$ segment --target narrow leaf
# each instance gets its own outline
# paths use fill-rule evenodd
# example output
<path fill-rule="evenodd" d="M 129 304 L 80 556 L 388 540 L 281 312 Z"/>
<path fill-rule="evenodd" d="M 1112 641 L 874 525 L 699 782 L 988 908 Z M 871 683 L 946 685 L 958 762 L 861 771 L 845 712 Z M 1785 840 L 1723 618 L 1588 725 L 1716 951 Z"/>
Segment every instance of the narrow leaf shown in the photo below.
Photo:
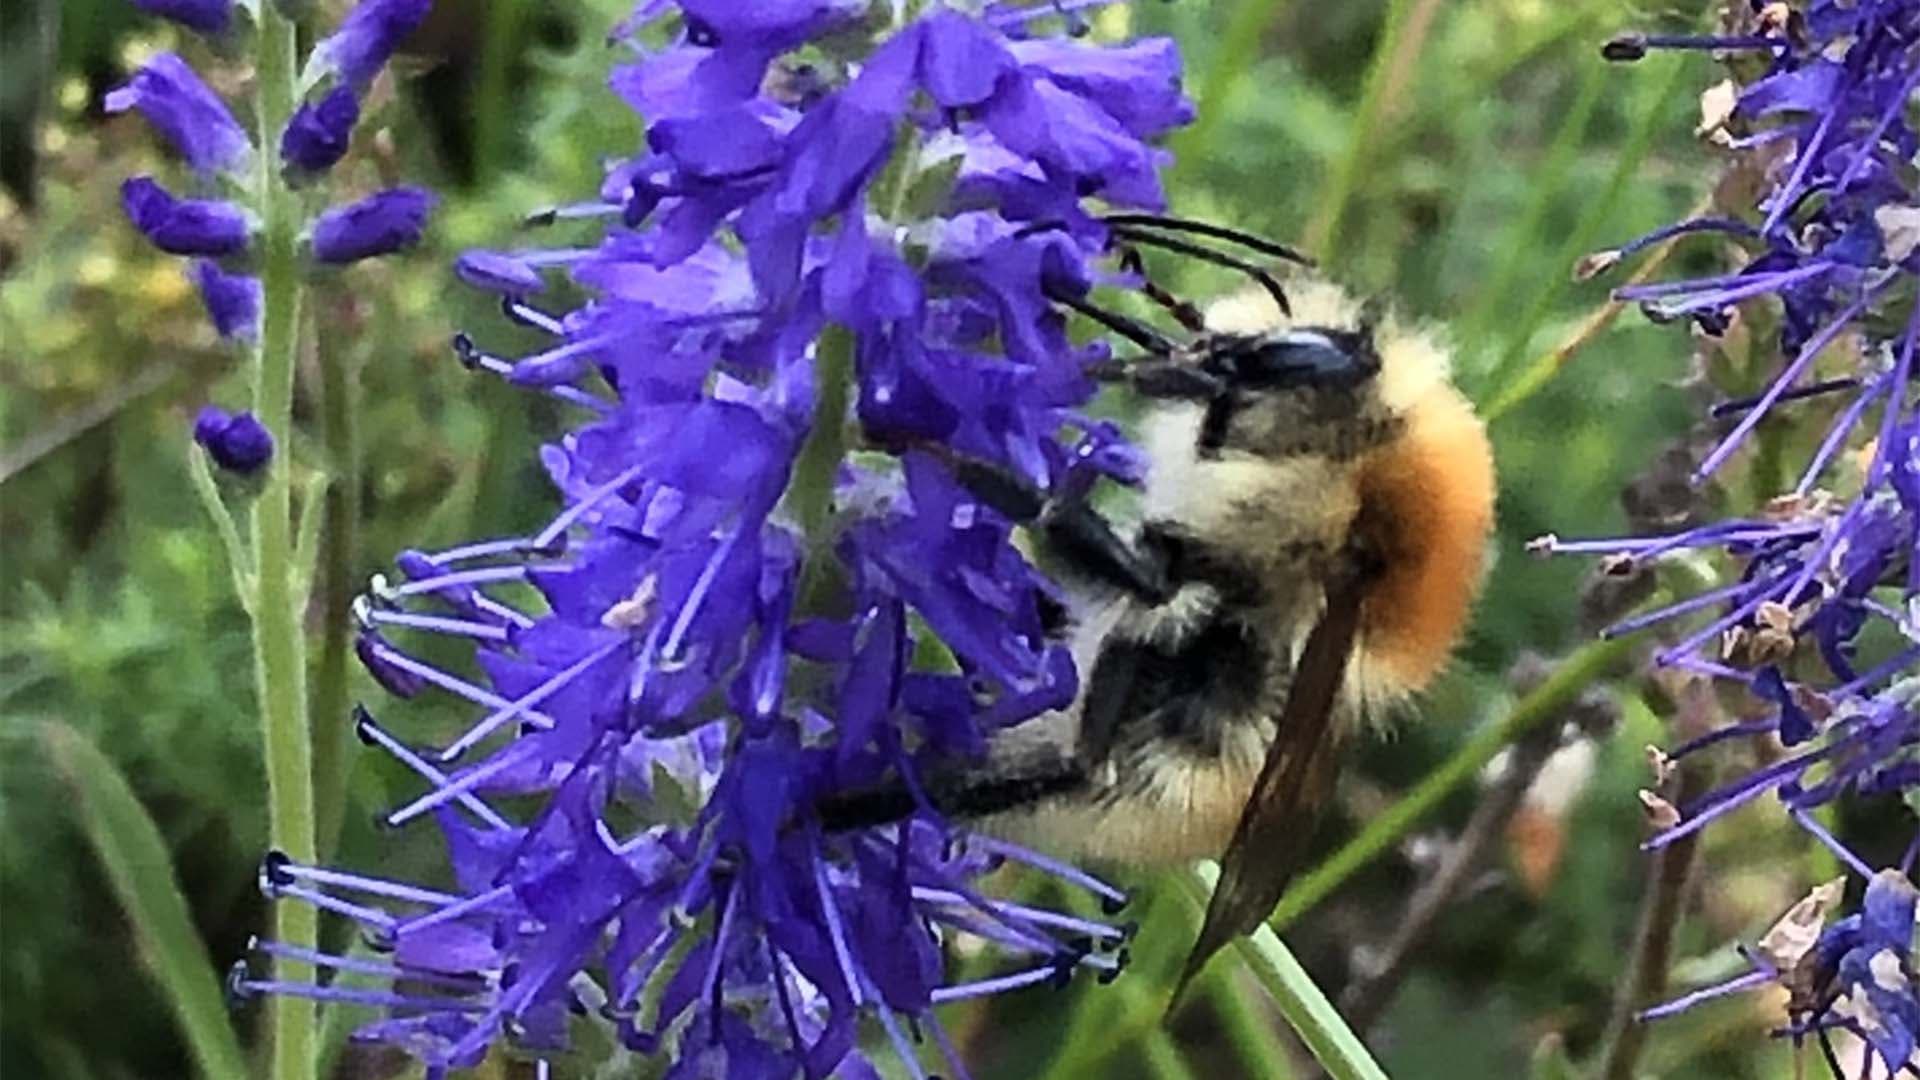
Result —
<path fill-rule="evenodd" d="M 135 932 L 145 966 L 173 1010 L 202 1075 L 217 1080 L 246 1076 L 245 1056 L 230 1023 L 219 979 L 202 943 L 194 930 L 159 830 L 114 764 L 82 734 L 62 724 L 48 724 L 43 734 L 51 757 L 77 796 L 77 815 Z"/>
<path fill-rule="evenodd" d="M 1271 928 L 1262 923 L 1249 935 L 1235 939 L 1236 952 L 1264 989 L 1271 995 L 1279 1012 L 1332 1080 L 1388 1080 L 1361 1041 Z M 1203 907 L 1219 881 L 1219 869 L 1213 862 L 1201 862 L 1186 880 L 1189 896 Z"/>

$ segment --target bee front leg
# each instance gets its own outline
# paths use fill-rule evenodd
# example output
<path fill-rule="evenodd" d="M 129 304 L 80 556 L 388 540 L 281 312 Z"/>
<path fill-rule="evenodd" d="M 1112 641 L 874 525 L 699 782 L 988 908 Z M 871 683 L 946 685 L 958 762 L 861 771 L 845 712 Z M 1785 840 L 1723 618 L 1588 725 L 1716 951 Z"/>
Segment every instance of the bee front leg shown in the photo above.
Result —
<path fill-rule="evenodd" d="M 1175 595 L 1165 556 L 1130 544 L 1082 497 L 1051 499 L 1000 468 L 974 460 L 956 457 L 948 459 L 960 482 L 980 500 L 1015 521 L 1036 529 L 1049 551 L 1066 572 L 1131 593 L 1144 602 L 1157 606 Z"/>

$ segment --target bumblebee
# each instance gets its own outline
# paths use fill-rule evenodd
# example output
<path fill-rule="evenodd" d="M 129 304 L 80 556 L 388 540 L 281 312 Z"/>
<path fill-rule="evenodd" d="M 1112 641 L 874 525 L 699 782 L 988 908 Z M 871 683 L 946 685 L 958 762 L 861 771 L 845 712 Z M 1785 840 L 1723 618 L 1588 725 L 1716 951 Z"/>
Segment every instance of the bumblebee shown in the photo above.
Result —
<path fill-rule="evenodd" d="M 1075 704 L 996 734 L 984 758 L 921 778 L 924 795 L 939 811 L 981 829 L 1062 857 L 1147 866 L 1219 857 L 1223 872 L 1179 985 L 1185 986 L 1215 950 L 1264 921 L 1304 856 L 1321 808 L 1330 800 L 1344 739 L 1430 683 L 1447 663 L 1479 590 L 1495 500 L 1492 457 L 1482 424 L 1449 380 L 1449 357 L 1436 338 L 1311 277 L 1280 283 L 1251 265 L 1208 251 L 1262 284 L 1200 312 L 1147 284 L 1148 293 L 1172 311 L 1191 336 L 1180 342 L 1137 320 L 1068 296 L 1055 298 L 1147 350 L 1103 373 L 1143 399 L 1140 439 L 1150 459 L 1137 526 L 1119 529 L 1082 501 L 1053 503 L 986 467 L 955 462 L 962 481 L 984 501 L 1029 527 L 1045 564 L 1068 590 L 1067 627 L 1082 686 Z M 914 797 L 893 789 L 842 796 L 821 811 L 830 828 L 875 824 L 913 813 Z M 1160 225 L 1247 241 L 1242 234 L 1171 218 Z M 1115 228 L 1144 239 L 1141 224 Z M 1172 237 L 1175 250 L 1204 250 Z"/>

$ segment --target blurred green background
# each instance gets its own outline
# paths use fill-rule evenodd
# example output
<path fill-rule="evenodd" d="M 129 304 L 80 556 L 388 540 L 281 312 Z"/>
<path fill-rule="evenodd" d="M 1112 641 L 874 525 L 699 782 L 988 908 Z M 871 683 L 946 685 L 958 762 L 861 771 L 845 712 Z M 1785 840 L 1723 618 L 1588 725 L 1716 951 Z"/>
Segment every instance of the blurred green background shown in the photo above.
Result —
<path fill-rule="evenodd" d="M 266 828 L 246 632 L 213 531 L 192 495 L 184 466 L 189 418 L 202 402 L 244 402 L 244 373 L 215 343 L 178 262 L 139 243 L 117 207 L 120 177 L 164 164 L 142 123 L 101 115 L 100 96 L 153 47 L 205 48 L 111 0 L 9 4 L 0 78 L 5 195 L 0 197 L 0 543 L 0 1075 L 61 1078 L 186 1076 L 189 1062 L 142 952 L 75 820 L 73 793 L 47 751 L 45 723 L 71 724 L 105 749 L 159 825 L 195 924 L 216 964 L 236 958 L 265 918 L 252 878 Z M 1705 24 L 1706 4 L 1656 11 L 1612 0 L 1227 0 L 1137 4 L 1107 15 L 1180 40 L 1201 112 L 1169 184 L 1177 211 L 1301 243 L 1343 281 L 1445 327 L 1456 344 L 1458 381 L 1484 406 L 1503 399 L 1492 425 L 1502 479 L 1499 544 L 1489 590 L 1456 670 L 1391 737 L 1367 748 L 1321 841 L 1329 850 L 1512 703 L 1522 654 L 1562 655 L 1586 639 L 1575 610 L 1585 567 L 1523 554 L 1531 536 L 1611 534 L 1625 527 L 1619 493 L 1691 424 L 1689 338 L 1628 312 L 1602 328 L 1607 283 L 1572 280 L 1575 257 L 1687 215 L 1721 168 L 1695 134 L 1699 93 L 1721 76 L 1710 58 L 1661 56 L 1629 68 L 1602 63 L 1598 44 L 1619 29 Z M 457 327 L 507 339 L 490 306 L 456 287 L 447 264 L 466 245 L 512 246 L 522 214 L 593 190 L 603 159 L 634 147 L 640 125 L 605 89 L 606 33 L 621 3 L 441 0 L 374 123 L 357 134 L 347 185 L 424 181 L 445 194 L 429 243 L 411 255 L 338 273 L 309 295 L 330 357 L 364 365 L 366 461 L 360 571 L 372 574 L 397 550 L 507 534 L 545 520 L 555 503 L 532 454 L 562 419 L 532 399 L 463 372 L 445 344 Z M 1512 814 L 1494 815 L 1485 849 L 1392 984 L 1372 980 L 1368 1040 L 1394 1077 L 1574 1076 L 1596 1060 L 1625 964 L 1646 866 L 1636 789 L 1647 782 L 1643 746 L 1665 736 L 1636 678 L 1609 684 L 1614 725 L 1557 757 Z M 945 1013 L 980 1076 L 1304 1076 L 1276 1018 L 1228 962 L 1163 1037 L 1152 1026 L 1196 918 L 1165 883 L 1137 882 L 1146 922 L 1131 972 L 1114 987 L 1032 991 Z M 1806 888 L 1819 863 L 1763 808 L 1714 833 L 1673 951 L 1679 988 L 1731 971 L 1730 939 L 1755 936 Z M 1481 800 L 1470 783 L 1419 829 L 1291 927 L 1287 938 L 1331 995 L 1353 991 L 1405 919 L 1406 904 Z M 1778 1001 L 1735 998 L 1651 1029 L 1639 1076 L 1791 1076 L 1791 1051 L 1763 1037 Z M 367 824 L 404 781 L 369 762 L 356 769 L 341 861 L 403 877 L 433 877 L 437 848 Z M 1157 276 L 1195 296 L 1230 282 L 1168 263 Z M 340 1076 L 401 1075 L 390 1058 L 346 1057 Z M 1715 266 L 1705 246 L 1680 250 L 1668 272 Z"/>

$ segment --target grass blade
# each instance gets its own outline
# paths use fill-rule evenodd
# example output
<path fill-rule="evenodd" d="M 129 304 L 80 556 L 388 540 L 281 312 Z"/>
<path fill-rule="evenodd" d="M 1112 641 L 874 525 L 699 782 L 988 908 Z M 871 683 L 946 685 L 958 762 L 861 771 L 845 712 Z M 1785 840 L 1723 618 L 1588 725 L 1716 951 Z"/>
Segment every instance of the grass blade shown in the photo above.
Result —
<path fill-rule="evenodd" d="M 77 795 L 79 819 L 136 934 L 147 969 L 171 1007 L 203 1076 L 219 1080 L 246 1076 L 245 1058 L 230 1022 L 222 990 L 214 968 L 192 924 L 160 832 L 115 765 L 84 736 L 66 725 L 48 724 L 43 735 L 53 761 Z"/>
<path fill-rule="evenodd" d="M 1270 927 L 1264 926 L 1235 942 L 1236 951 L 1249 970 L 1273 998 L 1281 1013 L 1332 1080 L 1388 1080 L 1362 1042 Z M 1203 908 L 1220 875 L 1216 864 L 1202 861 L 1185 880 L 1188 896 Z"/>

